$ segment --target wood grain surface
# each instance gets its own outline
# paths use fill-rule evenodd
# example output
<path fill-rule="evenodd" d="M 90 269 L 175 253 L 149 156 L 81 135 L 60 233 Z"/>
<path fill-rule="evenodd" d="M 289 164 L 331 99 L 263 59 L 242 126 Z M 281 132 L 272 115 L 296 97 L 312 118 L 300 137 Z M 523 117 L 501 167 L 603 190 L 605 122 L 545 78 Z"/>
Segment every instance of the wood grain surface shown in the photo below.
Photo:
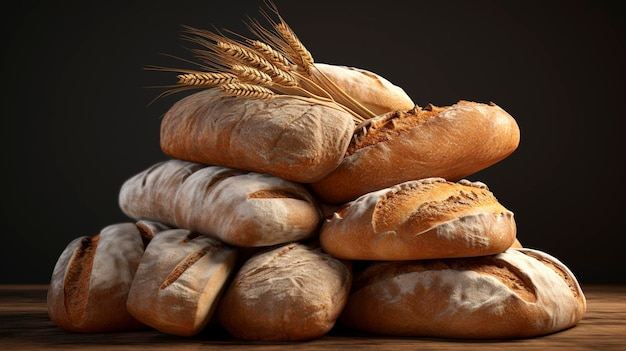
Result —
<path fill-rule="evenodd" d="M 0 285 L 0 350 L 216 350 L 277 350 L 281 349 L 316 350 L 335 350 L 348 349 L 371 350 L 542 350 L 550 349 L 575 350 L 626 350 L 626 286 L 582 286 L 588 301 L 588 309 L 582 321 L 576 327 L 553 334 L 530 339 L 482 341 L 418 338 L 391 337 L 359 333 L 337 327 L 325 336 L 308 342 L 284 343 L 250 342 L 235 339 L 220 329 L 209 326 L 206 331 L 194 337 L 178 337 L 152 330 L 118 333 L 92 334 L 72 334 L 59 329 L 48 318 L 46 306 L 46 285 Z"/>

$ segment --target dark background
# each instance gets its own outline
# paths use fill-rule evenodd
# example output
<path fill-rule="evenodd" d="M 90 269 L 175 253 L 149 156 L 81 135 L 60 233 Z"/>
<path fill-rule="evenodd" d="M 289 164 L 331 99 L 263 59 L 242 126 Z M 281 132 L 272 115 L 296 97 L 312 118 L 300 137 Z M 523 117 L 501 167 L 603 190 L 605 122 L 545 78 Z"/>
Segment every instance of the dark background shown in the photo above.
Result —
<path fill-rule="evenodd" d="M 507 159 L 467 179 L 484 181 L 503 204 L 515 213 L 520 241 L 526 246 L 541 249 L 562 260 L 583 283 L 626 283 L 623 238 L 625 183 L 621 171 L 624 161 L 624 86 L 625 78 L 624 7 L 621 2 L 589 1 L 330 1 L 290 2 L 276 0 L 281 13 L 318 62 L 349 65 L 374 71 L 404 89 L 419 106 L 452 104 L 461 99 L 497 103 L 515 117 L 521 129 L 521 142 L 517 151 Z M 248 15 L 262 20 L 258 10 L 263 1 L 155 1 L 125 2 L 44 1 L 17 3 L 3 9 L 2 103 L 1 148 L 2 153 L 0 283 L 48 283 L 55 261 L 70 240 L 80 236 L 97 234 L 106 225 L 130 220 L 120 212 L 116 198 L 123 181 L 164 158 L 159 146 L 160 117 L 183 94 L 173 95 L 149 104 L 161 91 L 147 86 L 174 82 L 174 75 L 144 70 L 149 65 L 181 66 L 181 62 L 161 54 L 191 57 L 182 47 L 190 45 L 179 38 L 182 24 L 208 29 L 213 25 L 249 35 L 242 22 Z"/>

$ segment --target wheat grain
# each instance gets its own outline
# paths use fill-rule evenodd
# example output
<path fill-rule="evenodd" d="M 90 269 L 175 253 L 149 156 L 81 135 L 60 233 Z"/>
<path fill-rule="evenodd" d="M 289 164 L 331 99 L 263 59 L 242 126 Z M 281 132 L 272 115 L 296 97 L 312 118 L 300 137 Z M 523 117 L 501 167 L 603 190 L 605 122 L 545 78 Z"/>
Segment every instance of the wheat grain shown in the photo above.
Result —
<path fill-rule="evenodd" d="M 225 91 L 228 95 L 249 97 L 254 98 L 265 99 L 273 97 L 275 94 L 272 90 L 258 85 L 243 83 L 231 83 L 218 86 Z"/>
<path fill-rule="evenodd" d="M 234 73 L 242 83 L 247 83 L 257 85 L 268 85 L 268 86 L 272 84 L 272 77 L 269 75 L 253 67 L 237 64 L 232 66 L 232 70 Z"/>
<path fill-rule="evenodd" d="M 284 21 L 275 26 L 276 30 L 280 35 L 283 40 L 287 43 L 288 47 L 292 50 L 295 55 L 296 63 L 298 64 L 298 68 L 302 69 L 305 72 L 310 74 L 310 66 L 313 65 L 314 61 L 312 56 L 288 25 Z"/>
<path fill-rule="evenodd" d="M 289 72 L 282 70 L 278 69 L 271 72 L 272 80 L 274 84 L 285 87 L 294 87 L 299 85 L 296 77 Z"/>
<path fill-rule="evenodd" d="M 240 64 L 249 66 L 257 69 L 262 72 L 267 74 L 272 78 L 272 82 L 278 85 L 289 87 L 297 86 L 297 80 L 288 72 L 281 69 L 257 53 L 252 49 L 240 44 L 232 43 L 224 41 L 217 41 L 217 47 L 223 50 L 223 52 L 236 59 Z"/>
<path fill-rule="evenodd" d="M 275 65 L 281 70 L 288 71 L 292 69 L 291 64 L 287 58 L 284 55 L 267 44 L 258 40 L 252 41 L 252 46 L 267 59 Z"/>
<path fill-rule="evenodd" d="M 186 73 L 177 75 L 178 80 L 178 84 L 183 85 L 203 87 L 206 86 L 216 86 L 230 83 L 237 82 L 238 79 L 236 75 L 230 73 L 214 72 L 193 72 L 191 73 Z"/>
<path fill-rule="evenodd" d="M 259 69 L 267 73 L 272 71 L 277 68 L 267 60 L 247 47 L 243 45 L 238 44 L 224 41 L 217 41 L 217 47 L 222 50 L 226 54 L 237 60 L 241 64 L 248 65 Z"/>

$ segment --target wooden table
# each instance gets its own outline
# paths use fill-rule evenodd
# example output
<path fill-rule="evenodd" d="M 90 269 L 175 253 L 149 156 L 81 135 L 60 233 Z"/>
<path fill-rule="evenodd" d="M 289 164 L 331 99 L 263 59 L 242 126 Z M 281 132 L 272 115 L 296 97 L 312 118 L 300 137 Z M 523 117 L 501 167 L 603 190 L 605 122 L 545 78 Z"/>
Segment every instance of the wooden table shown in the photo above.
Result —
<path fill-rule="evenodd" d="M 71 334 L 58 329 L 48 318 L 46 307 L 46 285 L 14 286 L 0 284 L 0 350 L 34 350 L 38 349 L 75 350 L 239 350 L 274 350 L 278 349 L 319 350 L 329 351 L 340 349 L 381 350 L 533 350 L 559 349 L 567 351 L 576 350 L 626 350 L 626 286 L 582 286 L 588 301 L 588 309 L 584 318 L 576 327 L 554 334 L 531 339 L 502 341 L 478 341 L 420 338 L 405 338 L 369 335 L 336 328 L 322 338 L 307 342 L 287 343 L 248 342 L 234 339 L 222 330 L 209 330 L 194 337 L 178 337 L 151 330 L 134 332 L 99 334 Z"/>

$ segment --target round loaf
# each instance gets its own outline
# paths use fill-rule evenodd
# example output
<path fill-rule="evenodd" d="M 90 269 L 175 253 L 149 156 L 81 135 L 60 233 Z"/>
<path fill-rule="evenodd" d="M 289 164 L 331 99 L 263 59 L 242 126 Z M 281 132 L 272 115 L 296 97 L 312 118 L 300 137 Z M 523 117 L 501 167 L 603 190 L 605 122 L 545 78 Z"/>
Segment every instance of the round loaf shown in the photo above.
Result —
<path fill-rule="evenodd" d="M 139 265 L 128 295 L 127 309 L 136 319 L 160 331 L 174 335 L 191 336 L 198 334 L 208 324 L 237 260 L 236 251 L 216 239 L 182 229 L 172 229 L 159 232 L 148 245 Z"/>
<path fill-rule="evenodd" d="M 211 89 L 193 94 L 178 101 L 167 111 L 161 122 L 160 144 L 164 153 L 173 158 L 209 165 L 216 165 L 270 174 L 292 181 L 306 183 L 317 181 L 336 168 L 341 161 L 354 131 L 354 123 L 351 114 L 336 104 L 303 97 L 280 95 L 264 99 L 227 96 L 219 90 Z"/>
<path fill-rule="evenodd" d="M 513 213 L 502 206 L 483 183 L 464 180 L 455 183 L 439 178 L 428 178 L 420 180 L 407 182 L 361 196 L 356 200 L 347 204 L 324 222 L 320 232 L 320 242 L 324 250 L 334 256 L 342 259 L 365 260 L 410 260 L 436 258 L 479 256 L 503 252 L 514 243 L 516 236 L 516 225 Z"/>
<path fill-rule="evenodd" d="M 501 339 L 534 337 L 559 331 L 576 325 L 582 318 L 586 310 L 586 299 L 575 277 L 567 267 L 555 258 L 541 251 L 523 249 L 510 249 L 503 253 L 491 256 L 437 260 L 382 262 L 373 264 L 364 269 L 355 279 L 352 292 L 339 320 L 342 325 L 363 331 L 387 335 L 478 339 Z"/>
<path fill-rule="evenodd" d="M 306 340 L 320 337 L 328 332 L 334 325 L 347 299 L 352 279 L 352 275 L 349 263 L 344 263 L 321 251 L 317 245 L 307 245 L 300 243 L 291 243 L 260 252 L 251 257 L 239 270 L 220 302 L 217 313 L 218 320 L 227 331 L 236 337 L 244 340 L 287 341 Z"/>
<path fill-rule="evenodd" d="M 402 88 L 393 84 L 383 77 L 372 72 L 359 68 L 321 63 L 315 63 L 312 72 L 315 76 L 325 75 L 328 79 L 332 81 L 348 95 L 376 115 L 381 115 L 390 111 L 403 110 L 409 110 L 413 108 L 415 104 Z"/>
<path fill-rule="evenodd" d="M 416 107 L 408 111 L 395 111 L 367 120 L 358 126 L 344 159 L 336 169 L 321 180 L 310 185 L 311 189 L 322 201 L 330 203 L 343 203 L 351 201 L 364 194 L 407 181 L 432 177 L 440 177 L 449 180 L 458 180 L 488 167 L 504 159 L 517 149 L 520 138 L 519 128 L 514 118 L 504 110 L 495 104 L 484 104 L 460 100 L 457 104 L 445 107 L 437 107 L 430 105 L 423 109 Z"/>
<path fill-rule="evenodd" d="M 305 239 L 317 235 L 322 218 L 320 209 L 315 199 L 303 185 L 263 173 L 241 171 L 219 166 L 205 166 L 181 160 L 172 159 L 158 163 L 128 179 L 122 186 L 119 195 L 119 203 L 123 212 L 131 218 L 156 221 L 173 228 L 182 228 L 214 237 L 230 245 L 243 247 L 266 246 Z"/>
<path fill-rule="evenodd" d="M 107 226 L 96 235 L 76 238 L 68 244 L 56 262 L 47 294 L 47 308 L 50 319 L 60 328 L 67 331 L 87 333 L 120 331 L 146 328 L 146 326 L 131 316 L 126 309 L 126 301 L 131 284 L 144 251 L 144 244 L 141 233 L 134 223 L 120 223 Z"/>

